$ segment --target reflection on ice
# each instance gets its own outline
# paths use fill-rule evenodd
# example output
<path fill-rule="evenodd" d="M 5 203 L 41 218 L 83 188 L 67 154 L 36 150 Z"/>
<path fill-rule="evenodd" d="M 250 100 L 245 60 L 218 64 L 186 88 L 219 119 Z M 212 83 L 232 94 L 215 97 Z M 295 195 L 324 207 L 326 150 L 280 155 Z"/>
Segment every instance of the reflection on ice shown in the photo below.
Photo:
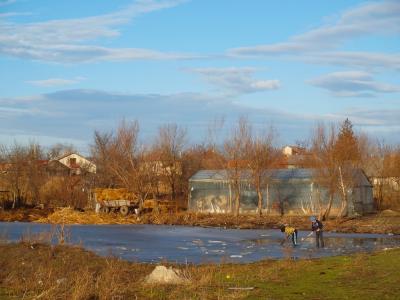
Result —
<path fill-rule="evenodd" d="M 225 253 L 225 250 L 221 250 L 217 249 L 215 250 L 211 250 L 208 252 L 215 253 Z"/>

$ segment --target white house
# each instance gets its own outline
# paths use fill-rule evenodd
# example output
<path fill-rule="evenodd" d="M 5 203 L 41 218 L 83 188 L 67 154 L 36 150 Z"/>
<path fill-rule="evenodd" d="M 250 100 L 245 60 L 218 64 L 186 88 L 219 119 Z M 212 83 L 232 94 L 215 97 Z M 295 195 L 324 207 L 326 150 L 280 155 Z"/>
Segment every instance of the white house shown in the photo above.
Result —
<path fill-rule="evenodd" d="M 96 173 L 96 165 L 84 157 L 76 153 L 68 153 L 56 159 L 58 161 L 62 164 L 66 166 L 71 170 L 71 174 L 78 175 L 82 173 L 82 170 L 84 170 L 91 173 Z"/>
<path fill-rule="evenodd" d="M 285 146 L 282 150 L 282 152 L 285 156 L 300 155 L 304 154 L 306 149 L 298 146 Z"/>

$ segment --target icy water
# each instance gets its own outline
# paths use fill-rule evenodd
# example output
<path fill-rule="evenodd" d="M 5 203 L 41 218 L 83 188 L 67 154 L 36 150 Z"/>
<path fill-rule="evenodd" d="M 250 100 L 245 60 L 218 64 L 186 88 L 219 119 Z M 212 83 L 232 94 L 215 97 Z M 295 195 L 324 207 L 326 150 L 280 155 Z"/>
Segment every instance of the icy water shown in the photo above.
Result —
<path fill-rule="evenodd" d="M 85 248 L 101 255 L 114 255 L 130 261 L 147 262 L 157 262 L 163 260 L 180 263 L 233 262 L 240 263 L 257 261 L 268 258 L 273 259 L 290 258 L 297 259 L 339 255 L 400 247 L 400 235 L 369 234 L 351 234 L 324 232 L 325 248 L 316 250 L 314 236 L 308 238 L 301 242 L 301 238 L 306 236 L 310 233 L 306 231 L 299 231 L 298 239 L 300 244 L 294 248 L 289 241 L 282 245 L 283 235 L 279 230 L 247 230 L 212 228 L 155 225 L 70 225 L 65 227 L 72 244 L 80 244 Z M 49 232 L 55 229 L 54 225 L 16 222 L 12 223 L 0 222 L 0 237 L 9 241 L 18 241 L 23 236 L 31 236 L 43 232 Z"/>

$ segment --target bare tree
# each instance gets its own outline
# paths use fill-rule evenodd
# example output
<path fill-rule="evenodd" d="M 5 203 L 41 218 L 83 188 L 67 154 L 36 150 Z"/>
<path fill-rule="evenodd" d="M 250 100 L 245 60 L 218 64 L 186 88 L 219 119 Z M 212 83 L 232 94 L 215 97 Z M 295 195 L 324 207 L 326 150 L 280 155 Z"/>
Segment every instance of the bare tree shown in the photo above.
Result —
<path fill-rule="evenodd" d="M 329 198 L 327 206 L 322 208 L 322 209 L 319 213 L 321 219 L 324 220 L 329 216 L 333 202 L 334 197 L 338 186 L 338 170 L 334 152 L 334 148 L 337 138 L 335 126 L 331 125 L 328 129 L 322 124 L 320 124 L 316 127 L 312 141 L 312 147 L 311 152 L 313 156 L 313 160 L 312 164 L 315 168 L 315 179 L 318 185 L 326 188 Z M 317 191 L 319 197 L 321 192 Z"/>
<path fill-rule="evenodd" d="M 258 200 L 258 212 L 261 217 L 262 214 L 263 195 L 262 190 L 267 187 L 269 181 L 268 178 L 268 174 L 267 170 L 270 169 L 277 157 L 278 153 L 273 144 L 274 136 L 274 132 L 273 128 L 271 128 L 264 133 L 260 135 L 251 136 L 246 147 L 246 154 L 248 161 L 248 166 L 250 170 L 251 174 L 251 181 L 257 192 Z M 268 214 L 269 206 L 269 199 L 267 196 L 267 205 L 266 203 L 267 212 Z"/>
<path fill-rule="evenodd" d="M 246 118 L 242 117 L 238 121 L 237 126 L 233 128 L 230 136 L 225 139 L 224 146 L 224 151 L 226 158 L 226 168 L 229 181 L 230 185 L 234 192 L 234 199 L 235 205 L 234 210 L 235 216 L 239 216 L 240 205 L 241 187 L 241 183 L 243 179 L 244 172 L 247 166 L 246 159 L 246 151 L 248 146 L 250 142 L 251 134 L 251 127 L 248 122 Z M 231 212 L 233 208 L 230 202 Z"/>
<path fill-rule="evenodd" d="M 348 213 L 349 202 L 348 197 L 348 192 L 354 185 L 354 169 L 360 166 L 361 157 L 358 138 L 353 131 L 351 122 L 347 119 L 340 125 L 338 133 L 336 127 L 332 124 L 327 133 L 324 125 L 319 125 L 315 131 L 312 143 L 312 148 L 314 156 L 314 165 L 317 169 L 316 173 L 317 181 L 319 184 L 327 189 L 329 197 L 328 205 L 320 213 L 322 219 L 327 218 L 330 212 L 335 194 L 338 193 L 342 200 L 341 209 L 338 216 L 346 216 Z"/>
<path fill-rule="evenodd" d="M 375 187 L 378 193 L 376 193 L 377 201 L 377 205 L 378 209 L 398 209 L 400 206 L 400 147 L 386 146 L 382 150 L 380 157 L 381 162 L 379 172 L 374 183 Z"/>
<path fill-rule="evenodd" d="M 360 166 L 361 156 L 359 146 L 359 141 L 358 137 L 354 134 L 353 130 L 353 126 L 349 119 L 346 119 L 340 126 L 338 135 L 336 143 L 334 147 L 334 151 L 335 159 L 337 163 L 339 174 L 340 192 L 342 200 L 342 208 L 340 214 L 342 216 L 346 216 L 348 213 L 349 202 L 348 199 L 348 190 L 352 188 L 355 184 L 354 179 L 354 170 Z"/>
<path fill-rule="evenodd" d="M 102 183 L 108 186 L 120 186 L 135 194 L 139 201 L 139 210 L 141 209 L 144 201 L 151 191 L 151 185 L 148 183 L 150 174 L 148 169 L 143 164 L 144 148 L 140 145 L 138 140 L 139 134 L 139 123 L 136 121 L 130 122 L 122 121 L 115 133 L 103 133 L 95 132 L 95 143 L 92 147 L 92 154 L 95 161 L 99 168 L 99 175 Z"/>
<path fill-rule="evenodd" d="M 46 176 L 45 171 L 45 164 L 43 151 L 38 144 L 32 143 L 26 146 L 15 143 L 13 146 L 7 147 L 1 147 L 0 153 L 2 164 L 1 180 L 6 187 L 13 193 L 13 208 L 20 204 L 26 204 L 35 205 L 40 202 L 40 187 L 44 184 Z"/>
<path fill-rule="evenodd" d="M 181 193 L 178 191 L 178 187 L 182 187 L 182 155 L 187 141 L 187 130 L 175 124 L 167 124 L 159 128 L 158 136 L 156 140 L 155 147 L 159 155 L 159 161 L 161 165 L 161 173 L 170 187 L 171 195 L 171 200 L 176 202 L 176 211 L 178 208 L 178 202 L 177 195 Z"/>
<path fill-rule="evenodd" d="M 38 144 L 34 143 L 30 143 L 26 148 L 26 156 L 24 160 L 24 169 L 26 175 L 25 179 L 26 183 L 26 193 L 32 205 L 36 205 L 41 202 L 40 195 L 40 189 L 44 184 L 46 180 L 46 171 L 45 167 L 48 160 L 44 160 L 45 155 L 42 149 Z"/>
<path fill-rule="evenodd" d="M 12 147 L 1 146 L 1 153 L 2 169 L 1 175 L 2 181 L 7 188 L 12 192 L 13 196 L 13 201 L 12 208 L 15 208 L 23 198 L 24 174 L 24 168 L 23 163 L 26 156 L 26 152 L 23 146 L 16 143 Z"/>

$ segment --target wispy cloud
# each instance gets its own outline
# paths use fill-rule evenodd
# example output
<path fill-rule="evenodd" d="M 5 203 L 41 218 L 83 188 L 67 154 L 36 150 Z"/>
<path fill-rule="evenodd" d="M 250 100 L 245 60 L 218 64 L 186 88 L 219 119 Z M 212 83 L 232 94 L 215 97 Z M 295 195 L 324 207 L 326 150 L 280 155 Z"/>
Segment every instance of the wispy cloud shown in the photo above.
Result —
<path fill-rule="evenodd" d="M 256 109 L 237 104 L 228 97 L 218 97 L 213 95 L 197 93 L 155 94 L 123 94 L 113 93 L 97 90 L 79 90 L 63 90 L 57 92 L 16 99 L 8 98 L 0 98 L 0 128 L 9 128 L 10 121 L 13 125 L 13 130 L 28 138 L 44 136 L 52 137 L 56 140 L 71 139 L 85 141 L 90 144 L 94 129 L 108 131 L 116 126 L 122 118 L 129 120 L 136 119 L 140 122 L 142 135 L 149 141 L 156 134 L 159 126 L 167 123 L 176 122 L 180 125 L 188 127 L 190 134 L 194 141 L 200 141 L 205 135 L 209 124 L 217 117 L 225 116 L 227 129 L 242 115 L 247 115 L 253 124 L 258 126 L 274 124 L 277 130 L 287 139 L 292 141 L 306 138 L 311 127 L 317 121 L 326 120 L 334 122 L 341 122 L 348 116 L 355 125 L 367 129 L 371 127 L 384 129 L 398 140 L 400 127 L 400 109 L 357 109 L 335 112 L 327 114 L 310 114 L 296 113 L 293 109 L 283 110 L 276 110 L 265 108 Z M 9 131 L 0 130 L 0 132 L 9 135 Z"/>
<path fill-rule="evenodd" d="M 19 16 L 23 16 L 32 15 L 32 13 L 28 12 L 8 12 L 6 13 L 0 13 L 0 18 L 5 18 Z"/>
<path fill-rule="evenodd" d="M 340 65 L 353 68 L 382 69 L 389 69 L 400 70 L 400 54 L 385 54 L 381 53 L 361 52 L 354 52 L 337 51 L 333 52 L 329 52 L 315 53 L 310 56 L 305 56 L 301 58 L 307 62 L 321 64 Z"/>
<path fill-rule="evenodd" d="M 241 115 L 248 115 L 255 124 L 272 124 L 300 128 L 304 118 L 300 116 L 294 116 L 290 113 L 267 109 L 256 109 L 236 104 L 231 98 L 199 93 L 153 94 L 124 94 L 112 93 L 99 90 L 66 90 L 34 96 L 29 101 L 29 96 L 22 100 L 14 101 L 9 98 L 0 100 L 0 106 L 19 109 L 23 115 L 15 115 L 12 120 L 0 117 L 0 128 L 7 128 L 6 124 L 13 123 L 14 130 L 18 130 L 27 136 L 49 136 L 74 139 L 85 139 L 90 144 L 94 129 L 108 131 L 116 126 L 123 117 L 127 120 L 137 119 L 141 125 L 141 132 L 148 141 L 155 136 L 160 126 L 166 123 L 176 122 L 180 125 L 187 126 L 194 141 L 198 141 L 206 135 L 209 123 L 217 117 L 225 116 L 226 126 L 231 126 Z M 295 138 L 295 132 L 288 130 L 288 136 Z"/>
<path fill-rule="evenodd" d="M 358 128 L 371 135 L 380 139 L 387 138 L 389 143 L 399 143 L 397 137 L 400 130 L 400 109 L 378 109 L 356 108 L 351 109 L 346 109 L 346 111 L 341 111 L 334 113 L 326 114 L 323 116 L 323 120 L 335 123 L 340 123 L 348 117 Z"/>
<path fill-rule="evenodd" d="M 394 0 L 389 1 L 369 2 L 363 4 L 342 12 L 336 20 L 330 24 L 325 24 L 312 30 L 293 36 L 286 41 L 278 43 L 240 47 L 231 49 L 227 51 L 229 56 L 238 57 L 261 57 L 284 56 L 316 63 L 331 64 L 340 64 L 348 66 L 368 68 L 372 67 L 381 68 L 383 67 L 399 69 L 399 54 L 376 53 L 336 51 L 335 50 L 344 45 L 348 40 L 368 36 L 397 36 L 400 32 L 400 1 Z"/>
<path fill-rule="evenodd" d="M 73 79 L 52 78 L 41 80 L 37 80 L 25 81 L 28 83 L 36 86 L 45 87 L 53 87 L 70 85 L 78 83 L 85 79 L 84 77 L 77 77 Z"/>
<path fill-rule="evenodd" d="M 231 49 L 229 53 L 233 55 L 244 56 L 258 56 L 284 54 L 295 54 L 301 52 L 310 52 L 319 51 L 322 49 L 332 49 L 337 47 L 346 41 L 351 38 L 360 37 L 372 34 L 382 34 L 387 35 L 400 33 L 400 1 L 383 1 L 381 2 L 370 2 L 346 11 L 342 13 L 337 21 L 333 24 L 328 24 L 296 36 L 291 37 L 287 42 L 265 45 L 254 46 Z"/>
<path fill-rule="evenodd" d="M 239 94 L 244 94 L 278 89 L 280 86 L 280 81 L 275 79 L 271 80 L 258 80 L 253 78 L 253 74 L 258 70 L 254 68 L 236 68 L 232 67 L 230 68 L 201 68 L 189 69 L 189 71 L 199 74 L 209 83 L 221 89 L 232 93 Z"/>
<path fill-rule="evenodd" d="M 0 53 L 7 55 L 30 59 L 65 63 L 88 62 L 103 60 L 109 60 L 113 61 L 143 59 L 186 59 L 192 56 L 176 53 L 166 53 L 152 50 L 136 48 L 109 48 L 94 44 L 98 39 L 116 37 L 120 35 L 119 26 L 129 23 L 134 18 L 147 13 L 172 7 L 181 4 L 183 0 L 138 0 L 124 9 L 112 13 L 96 16 L 73 19 L 53 20 L 42 22 L 23 24 L 0 21 Z"/>
<path fill-rule="evenodd" d="M 372 75 L 368 72 L 356 71 L 346 71 L 342 72 L 336 72 L 321 76 L 321 77 L 307 81 L 309 83 L 315 86 L 326 89 L 337 96 L 348 97 L 372 97 L 379 93 L 391 93 L 400 92 L 400 86 L 396 86 L 375 81 Z"/>
<path fill-rule="evenodd" d="M 18 0 L 0 0 L 0 7 L 3 6 L 9 5 L 14 3 Z"/>

